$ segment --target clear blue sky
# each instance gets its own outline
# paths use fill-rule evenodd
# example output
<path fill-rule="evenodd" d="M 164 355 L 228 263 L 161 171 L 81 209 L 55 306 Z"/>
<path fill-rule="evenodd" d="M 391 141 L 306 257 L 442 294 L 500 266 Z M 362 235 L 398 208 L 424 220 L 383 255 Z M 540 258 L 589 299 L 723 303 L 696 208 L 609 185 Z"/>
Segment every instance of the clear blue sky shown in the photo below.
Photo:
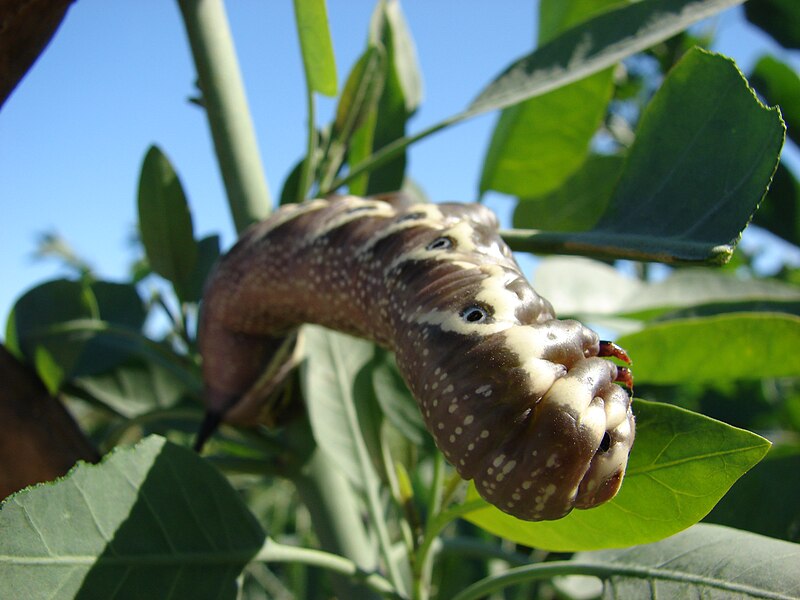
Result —
<path fill-rule="evenodd" d="M 54 40 L 0 111 L 0 198 L 4 215 L 0 249 L 3 283 L 0 289 L 0 338 L 13 300 L 34 284 L 62 274 L 54 261 L 36 262 L 32 258 L 38 233 L 57 230 L 105 279 L 123 280 L 135 255 L 130 243 L 136 224 L 135 203 L 139 166 L 149 144 L 157 143 L 174 162 L 190 199 L 197 234 L 222 233 L 225 247 L 233 242 L 233 232 L 204 114 L 186 99 L 194 93 L 194 70 L 176 2 L 165 0 L 80 0 L 73 5 Z M 477 0 L 407 0 L 402 4 L 417 45 L 425 86 L 424 103 L 410 125 L 413 132 L 461 110 L 505 65 L 533 48 L 537 5 L 532 0 L 506 0 L 500 4 Z M 231 0 L 227 6 L 272 197 L 277 196 L 284 177 L 302 154 L 305 141 L 304 86 L 290 0 Z M 434 200 L 473 200 L 476 196 L 480 166 L 496 116 L 490 114 L 444 132 L 413 147 L 409 171 Z M 374 0 L 327 0 L 340 82 L 364 47 Z M 743 22 L 740 9 L 733 9 L 715 21 L 719 34 L 718 50 L 734 58 L 746 72 L 762 47 L 781 53 L 763 34 Z M 321 102 L 321 122 L 327 122 L 334 103 Z M 510 203 L 494 197 L 490 204 L 503 213 Z"/>

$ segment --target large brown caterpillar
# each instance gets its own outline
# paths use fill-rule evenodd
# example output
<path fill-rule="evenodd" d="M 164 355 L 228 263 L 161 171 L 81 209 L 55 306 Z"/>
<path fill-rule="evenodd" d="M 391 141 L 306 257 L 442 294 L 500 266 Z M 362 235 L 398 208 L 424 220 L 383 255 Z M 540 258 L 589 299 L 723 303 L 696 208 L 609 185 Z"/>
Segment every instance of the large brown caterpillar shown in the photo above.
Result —
<path fill-rule="evenodd" d="M 557 320 L 549 302 L 537 295 L 522 275 L 507 245 L 499 238 L 497 217 L 488 209 L 478 204 L 413 204 L 400 194 L 381 198 L 335 197 L 286 206 L 250 229 L 220 263 L 207 286 L 200 323 L 200 344 L 209 413 L 235 423 L 253 422 L 252 405 L 242 407 L 236 402 L 255 383 L 283 334 L 302 323 L 315 323 L 372 340 L 396 353 L 398 365 L 439 448 L 464 479 L 473 479 L 481 496 L 502 510 L 525 520 L 557 519 L 576 508 L 589 508 L 613 498 L 621 483 L 635 431 L 629 393 L 615 381 L 631 386 L 630 372 L 603 357 L 613 356 L 628 362 L 626 353 L 574 320 Z"/>

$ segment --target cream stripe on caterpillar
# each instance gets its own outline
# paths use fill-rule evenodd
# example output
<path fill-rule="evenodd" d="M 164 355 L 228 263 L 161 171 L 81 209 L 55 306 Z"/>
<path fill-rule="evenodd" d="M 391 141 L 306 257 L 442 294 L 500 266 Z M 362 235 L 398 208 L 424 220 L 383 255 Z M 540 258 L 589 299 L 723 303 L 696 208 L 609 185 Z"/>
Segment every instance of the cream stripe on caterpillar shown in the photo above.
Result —
<path fill-rule="evenodd" d="M 612 356 L 627 361 L 626 353 L 574 320 L 556 320 L 551 305 L 530 287 L 498 233 L 497 218 L 485 207 L 474 204 L 415 205 L 399 195 L 368 199 L 346 196 L 287 206 L 248 230 L 214 270 L 204 298 L 199 331 L 208 412 L 213 418 L 247 425 L 257 421 L 259 407 L 251 402 L 238 402 L 254 384 L 286 333 L 303 322 L 315 323 L 373 340 L 396 353 L 398 365 L 438 446 L 464 479 L 473 479 L 481 496 L 502 510 L 525 520 L 559 519 L 574 508 L 589 508 L 613 498 L 621 483 L 635 432 L 629 393 L 615 381 L 631 386 L 630 372 L 607 359 Z"/>

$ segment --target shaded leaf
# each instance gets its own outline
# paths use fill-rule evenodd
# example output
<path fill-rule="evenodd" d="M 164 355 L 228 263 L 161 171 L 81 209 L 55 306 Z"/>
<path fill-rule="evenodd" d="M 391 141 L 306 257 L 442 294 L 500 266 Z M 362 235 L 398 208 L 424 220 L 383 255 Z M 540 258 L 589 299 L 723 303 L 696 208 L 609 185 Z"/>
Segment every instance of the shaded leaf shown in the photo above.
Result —
<path fill-rule="evenodd" d="M 706 518 L 707 522 L 728 526 L 794 542 L 800 541 L 800 503 L 781 500 L 800 497 L 800 478 L 786 475 L 800 473 L 800 451 L 795 450 L 780 452 L 778 448 L 774 448 L 764 460 L 753 468 L 749 475 L 737 482 Z"/>
<path fill-rule="evenodd" d="M 98 466 L 80 464 L 62 480 L 22 491 L 3 502 L 0 517 L 0 576 L 5 594 L 11 598 L 31 598 L 192 597 L 237 598 L 236 578 L 252 556 L 261 548 L 265 536 L 257 522 L 225 478 L 192 452 L 152 435 L 133 448 L 116 450 Z"/>
<path fill-rule="evenodd" d="M 669 277 L 657 282 L 644 282 L 622 274 L 607 264 L 589 259 L 564 257 L 548 257 L 540 261 L 535 272 L 534 285 L 538 292 L 552 302 L 558 314 L 581 315 L 620 315 L 643 319 L 653 319 L 675 310 L 715 305 L 731 310 L 741 310 L 748 305 L 778 305 L 787 306 L 800 304 L 800 288 L 777 281 L 745 279 L 701 269 L 682 269 L 674 271 Z"/>
<path fill-rule="evenodd" d="M 515 209 L 513 217 L 513 226 L 519 228 L 532 228 L 553 231 L 579 231 L 591 229 L 605 212 L 625 160 L 618 156 L 591 155 L 580 167 L 555 190 L 538 198 L 521 198 Z"/>
<path fill-rule="evenodd" d="M 539 0 L 539 23 L 537 41 L 540 46 L 552 40 L 559 34 L 574 26 L 610 9 L 619 7 L 629 2 L 625 0 Z"/>
<path fill-rule="evenodd" d="M 631 546 L 663 539 L 697 522 L 709 512 L 735 481 L 763 458 L 771 445 L 768 441 L 752 433 L 674 406 L 637 400 L 634 404 L 637 432 L 626 475 L 619 493 L 611 502 L 589 510 L 576 510 L 558 521 L 530 522 L 520 521 L 492 507 L 468 513 L 466 519 L 494 534 L 528 546 L 557 551 L 570 551 Z M 474 486 L 470 485 L 468 499 L 478 498 Z"/>
<path fill-rule="evenodd" d="M 800 78 L 794 68 L 772 56 L 763 56 L 755 65 L 751 74 L 750 79 L 753 86 L 766 100 L 770 105 L 779 105 L 787 126 L 787 134 L 796 144 L 800 142 Z M 795 26 L 800 28 L 800 10 L 798 10 Z"/>
<path fill-rule="evenodd" d="M 216 263 L 220 256 L 220 239 L 219 235 L 214 234 L 203 238 L 197 242 L 197 247 L 198 253 L 194 268 L 189 277 L 184 301 L 198 303 L 201 301 L 206 281 Z"/>
<path fill-rule="evenodd" d="M 800 183 L 786 166 L 781 162 L 778 167 L 765 200 L 754 217 L 754 224 L 764 228 L 796 246 L 800 246 Z"/>
<path fill-rule="evenodd" d="M 186 384 L 172 372 L 156 363 L 140 360 L 136 360 L 99 375 L 78 377 L 75 382 L 78 387 L 84 390 L 97 400 L 110 407 L 116 412 L 128 418 L 132 418 L 158 408 L 167 408 L 175 405 L 188 390 Z"/>
<path fill-rule="evenodd" d="M 644 112 L 623 173 L 606 212 L 594 230 L 574 234 L 503 232 L 504 237 L 516 250 L 590 253 L 597 256 L 673 262 L 695 261 L 726 262 L 764 195 L 777 164 L 785 131 L 779 112 L 761 105 L 732 61 L 721 56 L 695 49 L 686 54 L 671 72 Z"/>
<path fill-rule="evenodd" d="M 800 376 L 800 359 L 796 350 L 800 345 L 800 317 L 775 313 L 732 313 L 710 317 L 671 321 L 652 325 L 636 333 L 620 337 L 617 342 L 628 351 L 634 362 L 635 379 L 638 383 L 663 384 L 690 382 L 705 382 L 792 376 Z"/>
<path fill-rule="evenodd" d="M 168 159 L 158 147 L 153 146 L 148 150 L 142 165 L 138 193 L 138 210 L 141 239 L 150 267 L 157 273 L 172 283 L 178 296 L 183 299 L 187 295 L 187 286 L 195 267 L 198 255 L 197 244 L 194 239 L 192 219 L 183 189 L 177 175 Z"/>
<path fill-rule="evenodd" d="M 398 370 L 392 354 L 378 349 L 372 364 L 372 382 L 377 400 L 387 419 L 406 437 L 414 444 L 421 446 L 430 438 L 426 429 L 418 406 Z"/>
<path fill-rule="evenodd" d="M 369 456 L 359 428 L 359 417 L 353 391 L 357 375 L 372 358 L 374 346 L 370 342 L 327 330 L 317 326 L 306 325 L 303 329 L 306 348 L 306 359 L 301 367 L 301 380 L 312 430 L 319 446 L 326 452 L 352 483 L 363 487 L 365 483 L 365 469 L 370 469 L 369 475 L 374 476 Z"/>
<path fill-rule="evenodd" d="M 329 96 L 335 96 L 337 92 L 337 78 L 334 54 L 329 27 L 325 0 L 294 0 L 295 15 L 303 62 L 308 87 L 311 91 L 316 92 Z"/>
<path fill-rule="evenodd" d="M 660 542 L 628 549 L 581 553 L 572 558 L 578 564 L 594 566 L 598 574 L 603 570 L 605 582 L 603 595 L 604 599 L 641 598 L 706 598 L 711 599 L 746 598 L 795 598 L 800 596 L 800 546 L 794 544 L 720 526 L 700 524 Z"/>
<path fill-rule="evenodd" d="M 784 47 L 794 49 L 800 48 L 800 5 L 794 0 L 751 0 L 745 4 L 745 15 L 750 22 L 759 27 L 769 34 Z"/>
<path fill-rule="evenodd" d="M 89 287 L 80 282 L 65 280 L 56 280 L 39 285 L 23 294 L 16 302 L 8 318 L 6 334 L 7 345 L 14 352 L 36 368 L 38 374 L 50 392 L 54 393 L 72 376 L 80 361 L 86 340 L 76 341 L 61 337 L 42 339 L 41 333 L 51 326 L 74 319 L 93 319 L 99 316 L 97 302 Z"/>

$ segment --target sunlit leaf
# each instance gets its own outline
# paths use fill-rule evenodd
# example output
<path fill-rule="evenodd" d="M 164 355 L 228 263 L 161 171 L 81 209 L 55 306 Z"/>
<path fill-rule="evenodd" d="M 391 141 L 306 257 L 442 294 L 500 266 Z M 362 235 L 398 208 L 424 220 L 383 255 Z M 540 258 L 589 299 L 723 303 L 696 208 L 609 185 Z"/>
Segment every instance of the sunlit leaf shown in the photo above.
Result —
<path fill-rule="evenodd" d="M 689 382 L 704 382 L 791 376 L 800 376 L 800 358 L 796 350 L 800 345 L 800 317 L 776 313 L 730 313 L 710 317 L 670 321 L 652 325 L 636 333 L 624 336 L 617 340 L 633 358 L 635 379 L 640 383 L 669 384 Z"/>
<path fill-rule="evenodd" d="M 604 116 L 613 91 L 611 70 L 605 70 L 566 86 L 507 108 L 503 112 L 493 133 L 483 166 L 479 188 L 480 193 L 493 190 L 524 198 L 538 197 L 556 189 L 583 164 L 592 139 Z"/>
<path fill-rule="evenodd" d="M 204 598 L 237 598 L 236 578 L 252 556 L 259 550 L 266 536 L 237 493 L 221 475 L 192 452 L 153 435 L 131 449 L 118 449 L 98 466 L 80 464 L 63 480 L 22 491 L 6 500 L 0 511 L 0 573 L 4 595 L 10 598 L 106 598 L 119 597 Z"/>
<path fill-rule="evenodd" d="M 771 445 L 768 441 L 752 433 L 674 406 L 638 400 L 633 404 L 637 422 L 636 438 L 621 490 L 612 501 L 590 510 L 576 510 L 558 521 L 523 522 L 491 507 L 466 514 L 465 518 L 492 533 L 521 544 L 556 551 L 570 551 L 630 546 L 659 540 L 676 533 L 699 521 L 709 512 L 735 481 L 763 458 Z M 477 498 L 477 493 L 471 484 L 468 499 Z"/>
<path fill-rule="evenodd" d="M 335 96 L 337 92 L 337 78 L 335 60 L 329 27 L 325 0 L 294 0 L 295 14 L 307 84 L 310 90 L 329 96 Z"/>

